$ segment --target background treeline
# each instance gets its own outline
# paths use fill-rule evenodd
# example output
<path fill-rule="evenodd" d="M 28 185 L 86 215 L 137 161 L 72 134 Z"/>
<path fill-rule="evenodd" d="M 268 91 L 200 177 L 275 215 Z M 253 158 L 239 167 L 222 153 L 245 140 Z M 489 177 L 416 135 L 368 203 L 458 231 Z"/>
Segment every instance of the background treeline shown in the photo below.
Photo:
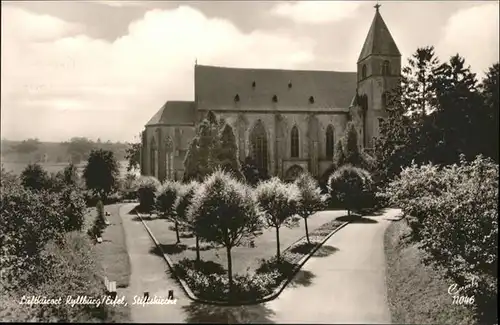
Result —
<path fill-rule="evenodd" d="M 51 163 L 64 163 L 71 162 L 78 164 L 87 160 L 92 149 L 111 150 L 118 161 L 126 160 L 126 150 L 130 145 L 127 143 L 115 143 L 108 141 L 93 141 L 84 137 L 76 137 L 64 142 L 42 142 L 37 139 L 29 139 L 21 141 L 15 141 L 2 139 L 1 146 L 2 161 L 7 162 L 30 163 L 38 162 Z"/>

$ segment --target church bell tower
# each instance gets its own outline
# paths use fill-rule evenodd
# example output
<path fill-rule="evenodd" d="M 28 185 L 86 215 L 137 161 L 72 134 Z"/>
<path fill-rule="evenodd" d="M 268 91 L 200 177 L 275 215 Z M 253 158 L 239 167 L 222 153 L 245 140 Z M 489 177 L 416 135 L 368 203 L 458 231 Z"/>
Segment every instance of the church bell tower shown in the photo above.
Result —
<path fill-rule="evenodd" d="M 386 110 L 388 93 L 397 87 L 400 79 L 401 65 L 401 54 L 384 21 L 379 11 L 380 6 L 377 2 L 375 6 L 376 11 L 370 28 L 357 62 L 357 92 L 358 104 L 361 108 L 363 121 L 363 136 L 362 143 L 365 148 L 369 149 L 373 149 L 373 139 L 379 135 L 379 122 L 388 115 Z"/>

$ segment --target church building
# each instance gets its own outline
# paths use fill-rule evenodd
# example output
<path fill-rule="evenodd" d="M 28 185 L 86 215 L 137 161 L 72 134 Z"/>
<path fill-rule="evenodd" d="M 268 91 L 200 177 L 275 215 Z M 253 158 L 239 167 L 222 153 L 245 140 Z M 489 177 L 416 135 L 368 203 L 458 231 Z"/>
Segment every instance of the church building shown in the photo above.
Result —
<path fill-rule="evenodd" d="M 401 66 L 401 55 L 379 11 L 377 4 L 375 15 L 358 59 L 356 72 L 314 71 L 270 69 L 250 69 L 195 65 L 194 74 L 194 101 L 167 101 L 150 120 L 142 133 L 141 174 L 155 176 L 160 180 L 171 179 L 181 180 L 184 172 L 183 162 L 190 143 L 195 134 L 197 124 L 211 111 L 219 118 L 223 118 L 233 129 L 237 141 L 240 161 L 252 156 L 257 166 L 271 175 L 291 180 L 303 171 L 309 171 L 314 177 L 319 177 L 330 167 L 337 142 L 342 136 L 347 123 L 353 120 L 359 135 L 359 147 L 369 151 L 373 146 L 373 138 L 378 136 L 380 120 L 386 116 L 387 93 L 396 87 L 399 81 Z"/>

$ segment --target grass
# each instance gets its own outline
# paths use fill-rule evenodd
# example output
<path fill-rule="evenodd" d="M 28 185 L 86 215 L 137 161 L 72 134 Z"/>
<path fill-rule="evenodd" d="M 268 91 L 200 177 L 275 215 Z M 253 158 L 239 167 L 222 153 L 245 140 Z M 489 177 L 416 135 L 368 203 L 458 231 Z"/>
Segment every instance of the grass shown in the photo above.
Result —
<path fill-rule="evenodd" d="M 130 263 L 126 245 L 126 241 L 122 221 L 119 215 L 119 210 L 120 204 L 106 205 L 104 211 L 111 214 L 107 217 L 111 224 L 104 229 L 102 236 L 103 242 L 99 244 L 96 244 L 95 249 L 98 259 L 100 262 L 109 281 L 116 281 L 117 288 L 124 288 L 128 287 L 130 278 Z M 86 227 L 91 227 L 97 213 L 95 208 L 90 208 L 86 216 Z"/>
<path fill-rule="evenodd" d="M 425 265 L 421 262 L 424 252 L 419 249 L 417 244 L 408 243 L 404 240 L 411 230 L 404 220 L 390 224 L 386 232 L 384 240 L 387 262 L 387 283 L 388 297 L 393 323 L 402 324 L 473 324 L 477 323 L 471 310 L 464 306 L 452 304 L 452 298 L 448 293 L 448 287 L 454 283 L 444 278 L 442 270 Z"/>
<path fill-rule="evenodd" d="M 262 235 L 258 236 L 254 242 L 256 247 L 236 247 L 232 249 L 232 256 L 233 274 L 245 275 L 254 272 L 260 267 L 262 260 L 268 260 L 272 258 L 276 255 L 276 236 L 274 228 L 270 228 L 263 231 Z M 150 220 L 144 220 L 162 246 L 165 253 L 169 255 L 174 264 L 185 258 L 193 260 L 196 258 L 195 243 L 195 238 L 181 238 L 181 245 L 175 245 L 176 241 L 176 237 L 175 232 L 171 230 L 174 223 L 161 219 L 153 218 Z M 227 267 L 227 256 L 224 248 L 215 248 L 206 243 L 200 242 L 200 256 L 202 260 L 215 262 Z M 282 252 L 305 235 L 304 225 L 302 220 L 299 227 L 291 228 L 280 228 L 280 247 Z M 344 215 L 345 211 L 327 211 L 317 213 L 309 218 L 308 223 L 310 233 L 321 226 L 337 217 Z M 156 247 L 152 247 L 152 253 L 160 254 Z"/>

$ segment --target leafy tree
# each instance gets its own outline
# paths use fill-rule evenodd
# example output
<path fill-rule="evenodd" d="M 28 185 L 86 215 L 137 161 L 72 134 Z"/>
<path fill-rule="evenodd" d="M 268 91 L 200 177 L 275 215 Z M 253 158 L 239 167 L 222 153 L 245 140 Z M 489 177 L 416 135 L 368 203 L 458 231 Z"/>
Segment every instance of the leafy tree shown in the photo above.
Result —
<path fill-rule="evenodd" d="M 280 242 L 279 231 L 282 226 L 290 227 L 297 226 L 298 219 L 292 218 L 298 211 L 297 209 L 299 204 L 300 196 L 300 192 L 295 184 L 286 184 L 276 177 L 274 177 L 269 180 L 260 183 L 255 190 L 256 199 L 260 206 L 264 212 L 264 217 L 266 226 L 275 228 L 276 234 L 277 256 L 277 260 L 280 261 Z"/>
<path fill-rule="evenodd" d="M 102 236 L 102 232 L 105 226 L 104 207 L 104 206 L 101 200 L 99 200 L 96 205 L 96 216 L 93 227 L 91 231 L 91 237 L 100 237 Z"/>
<path fill-rule="evenodd" d="M 87 164 L 85 167 L 83 175 L 87 188 L 98 194 L 104 202 L 106 198 L 116 187 L 119 174 L 118 164 L 112 151 L 107 151 L 100 149 L 96 150 L 92 150 L 89 157 Z"/>
<path fill-rule="evenodd" d="M 34 163 L 36 164 L 30 164 L 25 168 L 21 174 L 21 184 L 25 187 L 34 190 L 39 190 L 46 189 L 49 185 L 49 176 L 47 172 L 43 168 L 40 164 Z"/>
<path fill-rule="evenodd" d="M 12 172 L 8 171 L 5 169 L 3 164 L 1 165 L 0 180 L 0 187 L 7 187 L 16 185 L 18 182 L 18 177 L 14 174 Z"/>
<path fill-rule="evenodd" d="M 349 122 L 346 127 L 345 132 L 343 139 L 343 152 L 345 159 L 343 164 L 350 164 L 354 166 L 362 166 L 364 162 L 358 143 L 358 134 L 356 130 L 355 126 L 353 122 Z"/>
<path fill-rule="evenodd" d="M 220 136 L 220 140 L 217 144 L 215 156 L 215 160 L 214 165 L 219 167 L 223 170 L 230 173 L 239 180 L 243 180 L 243 175 L 241 171 L 241 168 L 238 157 L 238 149 L 235 137 L 231 125 L 225 124 L 222 129 Z"/>
<path fill-rule="evenodd" d="M 190 143 L 187 153 L 184 160 L 184 170 L 183 181 L 188 182 L 189 180 L 193 180 L 198 179 L 198 172 L 199 174 L 198 167 L 197 161 L 198 163 L 198 139 L 196 135 Z"/>
<path fill-rule="evenodd" d="M 341 140 L 340 139 L 337 143 L 337 144 L 335 147 L 335 151 L 333 159 L 334 166 L 337 168 L 338 168 L 345 164 L 346 160 L 345 153 L 344 155 L 343 145 Z"/>
<path fill-rule="evenodd" d="M 448 277 L 460 286 L 470 285 L 471 278 L 476 279 L 477 287 L 472 288 L 475 299 L 474 307 L 478 308 L 477 312 L 481 318 L 479 323 L 491 323 L 496 321 L 497 312 L 498 230 L 498 180 L 499 166 L 490 159 L 486 159 L 480 156 L 471 162 L 466 162 L 466 157 L 462 155 L 460 163 L 446 166 L 440 166 L 433 164 L 420 165 L 414 164 L 408 167 L 381 192 L 391 203 L 401 207 L 411 228 L 411 237 L 425 253 L 424 262 L 437 266 L 446 271 Z"/>
<path fill-rule="evenodd" d="M 140 211 L 151 214 L 155 207 L 156 196 L 158 189 L 161 185 L 159 181 L 156 178 L 148 176 L 141 176 L 137 181 L 135 188 L 137 189 L 137 193 L 139 202 L 139 207 Z"/>
<path fill-rule="evenodd" d="M 222 119 L 217 119 L 214 113 L 210 111 L 207 116 L 198 126 L 196 134 L 191 143 L 184 161 L 185 170 L 183 180 L 186 182 L 192 180 L 202 181 L 206 176 L 211 174 L 217 168 L 229 169 L 236 173 L 235 177 L 242 177 L 240 167 L 237 158 L 237 147 L 231 127 L 226 128 L 226 122 Z M 220 144 L 223 143 L 224 147 Z"/>
<path fill-rule="evenodd" d="M 485 156 L 490 157 L 496 162 L 498 163 L 499 159 L 499 152 L 498 154 L 499 144 L 498 140 L 499 130 L 499 87 L 500 65 L 499 63 L 494 63 L 488 70 L 479 88 L 480 89 L 482 98 L 484 102 L 484 109 L 483 120 L 477 123 L 482 126 L 479 133 L 482 139 L 488 139 L 488 141 L 484 141 L 482 142 L 485 147 L 482 150 Z"/>
<path fill-rule="evenodd" d="M 408 61 L 407 65 L 402 69 L 401 82 L 389 95 L 387 101 L 387 108 L 388 116 L 380 125 L 380 133 L 375 142 L 375 178 L 379 180 L 381 184 L 392 179 L 400 172 L 402 167 L 410 165 L 413 159 L 418 162 L 425 161 L 429 156 L 424 152 L 430 144 L 428 131 L 424 131 L 424 124 L 429 131 L 433 126 L 431 123 L 426 122 L 426 117 L 437 108 L 437 95 L 434 88 L 435 72 L 439 65 L 439 60 L 435 55 L 433 47 L 423 47 L 417 49 Z"/>
<path fill-rule="evenodd" d="M 126 154 L 125 157 L 128 162 L 127 171 L 131 171 L 134 169 L 140 169 L 141 161 L 141 156 L 142 144 L 141 142 L 137 142 L 135 143 L 131 143 L 126 150 Z"/>
<path fill-rule="evenodd" d="M 331 197 L 336 196 L 337 198 L 347 210 L 349 217 L 353 209 L 357 208 L 362 208 L 361 203 L 364 197 L 371 189 L 372 184 L 371 175 L 366 170 L 348 165 L 344 165 L 331 175 L 328 184 L 329 190 Z"/>
<path fill-rule="evenodd" d="M 268 179 L 263 175 L 262 175 L 255 163 L 255 162 L 252 157 L 248 156 L 249 157 L 246 157 L 244 162 L 242 166 L 242 173 L 247 183 L 253 186 L 257 185 L 261 180 L 266 179 Z"/>
<path fill-rule="evenodd" d="M 175 181 L 166 180 L 158 190 L 158 194 L 156 196 L 156 210 L 161 218 L 165 219 L 175 224 L 175 229 L 177 242 L 175 243 L 180 243 L 179 230 L 179 221 L 175 209 L 174 205 L 177 199 L 181 184 Z"/>
<path fill-rule="evenodd" d="M 3 257 L 0 261 L 0 269 L 5 272 L 5 280 L 16 279 L 13 284 L 18 284 L 22 287 L 27 285 L 36 287 L 39 280 L 43 277 L 43 273 L 36 273 L 37 266 L 43 263 L 41 252 L 46 244 L 51 240 L 59 241 L 65 232 L 80 229 L 83 224 L 83 218 L 86 208 L 81 197 L 68 191 L 64 193 L 51 193 L 47 191 L 32 191 L 20 185 L 13 185 L 6 187 L 2 186 L 0 198 L 0 240 Z"/>
<path fill-rule="evenodd" d="M 59 192 L 60 198 L 60 211 L 64 214 L 66 218 L 64 228 L 66 232 L 76 231 L 80 231 L 83 229 L 85 222 L 85 213 L 87 208 L 84 195 L 82 191 L 73 185 L 68 185 Z"/>
<path fill-rule="evenodd" d="M 482 109 L 482 100 L 477 89 L 477 81 L 475 76 L 465 64 L 465 60 L 457 54 L 450 58 L 449 62 L 444 63 L 435 71 L 434 88 L 437 95 L 437 109 L 429 118 L 433 127 L 428 131 L 430 140 L 434 145 L 429 146 L 429 160 L 438 163 L 448 164 L 458 162 L 460 154 L 464 154 L 471 161 L 478 154 L 482 152 L 478 151 L 484 140 L 480 138 L 482 126 L 481 117 L 484 113 Z"/>
<path fill-rule="evenodd" d="M 223 171 L 216 170 L 212 175 L 208 176 L 204 183 L 196 189 L 192 202 L 188 209 L 188 218 L 196 221 L 196 229 L 200 237 L 207 241 L 216 243 L 226 248 L 228 263 L 229 290 L 232 294 L 233 282 L 231 252 L 232 248 L 242 245 L 245 240 L 251 240 L 255 234 L 261 227 L 258 208 L 253 199 L 252 190 L 245 185 L 239 182 Z"/>
<path fill-rule="evenodd" d="M 77 185 L 79 180 L 79 178 L 77 168 L 73 163 L 70 163 L 69 165 L 64 168 L 63 173 L 64 179 L 64 183 L 67 185 Z"/>
<path fill-rule="evenodd" d="M 303 173 L 295 180 L 295 184 L 298 188 L 300 197 L 299 197 L 297 209 L 297 214 L 301 216 L 304 220 L 307 242 L 310 243 L 308 228 L 308 222 L 307 224 L 308 217 L 324 208 L 327 197 L 326 195 L 322 195 L 317 181 L 308 173 Z"/>
<path fill-rule="evenodd" d="M 196 219 L 190 218 L 187 212 L 189 207 L 191 204 L 196 190 L 200 187 L 200 182 L 192 181 L 186 184 L 182 184 L 178 194 L 174 205 L 178 220 L 181 225 L 195 236 L 196 248 L 196 260 L 200 262 L 199 238 L 198 234 L 199 232 L 196 228 L 197 224 Z"/>
<path fill-rule="evenodd" d="M 83 137 L 74 137 L 64 144 L 67 148 L 67 152 L 72 156 L 72 162 L 76 163 L 80 163 L 81 160 L 86 159 L 91 151 L 95 148 L 95 144 L 87 138 Z"/>

